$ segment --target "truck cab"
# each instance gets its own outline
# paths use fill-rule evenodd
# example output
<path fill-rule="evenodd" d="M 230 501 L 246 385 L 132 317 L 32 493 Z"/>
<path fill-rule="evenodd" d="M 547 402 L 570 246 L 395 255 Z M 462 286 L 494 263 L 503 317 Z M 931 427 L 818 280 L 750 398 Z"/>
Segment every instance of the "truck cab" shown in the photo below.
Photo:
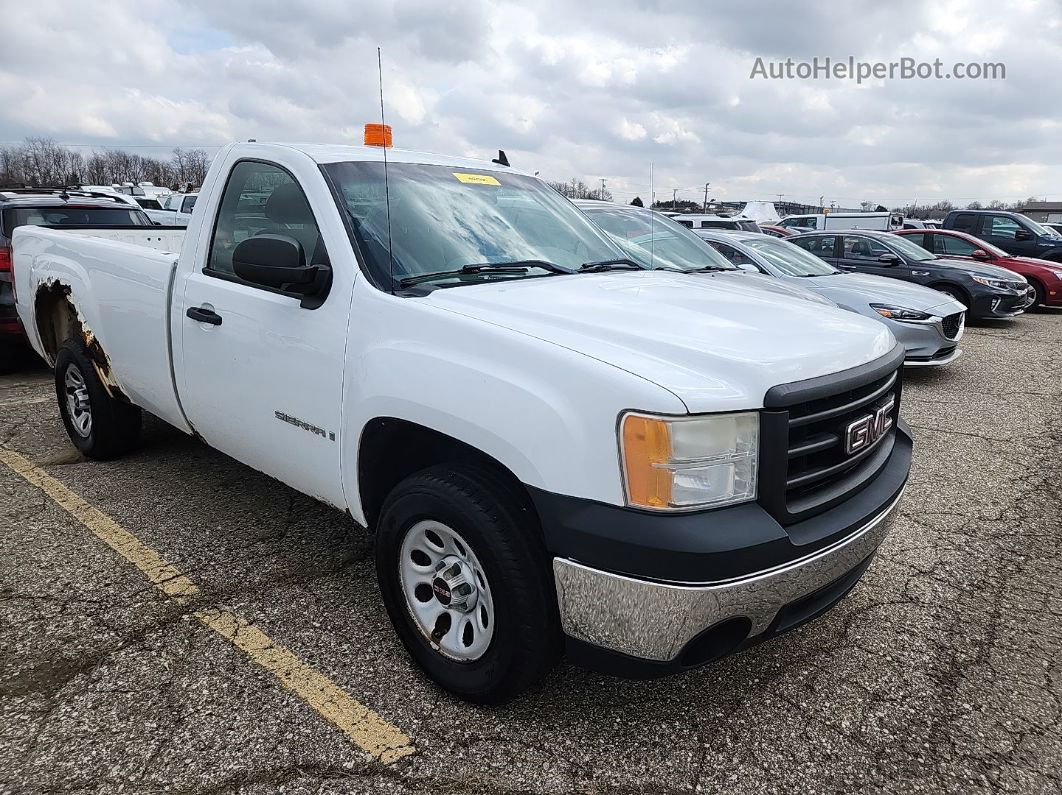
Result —
<path fill-rule="evenodd" d="M 948 213 L 941 228 L 963 232 L 983 240 L 1014 256 L 1062 262 L 1062 234 L 1050 227 L 1042 225 L 1020 213 L 992 210 L 955 210 Z"/>

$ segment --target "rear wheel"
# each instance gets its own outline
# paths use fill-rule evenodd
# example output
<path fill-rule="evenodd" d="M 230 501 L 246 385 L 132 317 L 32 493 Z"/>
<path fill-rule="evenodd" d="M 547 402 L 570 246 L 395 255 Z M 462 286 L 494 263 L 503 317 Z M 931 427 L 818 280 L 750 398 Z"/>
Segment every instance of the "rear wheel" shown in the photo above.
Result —
<path fill-rule="evenodd" d="M 72 339 L 63 343 L 56 356 L 55 375 L 56 391 L 62 420 L 72 442 L 82 454 L 90 458 L 103 460 L 117 457 L 134 446 L 138 440 L 142 422 L 141 409 L 112 397 L 99 377 L 84 345 L 80 340 Z"/>
<path fill-rule="evenodd" d="M 434 467 L 408 477 L 395 487 L 383 505 L 377 534 L 376 567 L 384 602 L 397 633 L 414 660 L 432 680 L 461 698 L 480 703 L 499 703 L 517 695 L 550 670 L 560 656 L 562 642 L 548 557 L 532 514 L 525 508 L 517 490 L 506 479 L 485 467 L 458 464 Z"/>

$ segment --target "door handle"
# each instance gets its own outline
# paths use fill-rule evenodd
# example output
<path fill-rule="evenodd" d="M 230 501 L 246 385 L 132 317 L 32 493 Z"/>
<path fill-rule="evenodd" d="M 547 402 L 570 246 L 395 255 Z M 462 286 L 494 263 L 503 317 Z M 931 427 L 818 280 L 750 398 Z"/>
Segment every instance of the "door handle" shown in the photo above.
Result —
<path fill-rule="evenodd" d="M 211 309 L 200 307 L 189 307 L 186 312 L 186 316 L 196 321 L 218 326 L 222 325 L 223 318 Z"/>

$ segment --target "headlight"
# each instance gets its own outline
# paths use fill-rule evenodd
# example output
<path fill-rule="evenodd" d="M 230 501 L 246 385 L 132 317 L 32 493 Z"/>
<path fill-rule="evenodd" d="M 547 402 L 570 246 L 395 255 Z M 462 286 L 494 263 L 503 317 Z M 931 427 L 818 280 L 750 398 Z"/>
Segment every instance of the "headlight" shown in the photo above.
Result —
<path fill-rule="evenodd" d="M 621 421 L 621 453 L 624 470 L 627 502 L 630 506 L 660 510 L 677 510 L 720 506 L 754 499 L 756 495 L 756 473 L 758 450 L 759 416 L 757 412 L 709 416 L 670 418 L 631 413 L 624 415 Z"/>
<path fill-rule="evenodd" d="M 974 275 L 972 277 L 974 281 L 989 287 L 996 289 L 1013 289 L 1008 281 L 997 279 L 982 277 Z"/>
<path fill-rule="evenodd" d="M 928 313 L 920 311 L 897 306 L 880 304 L 869 304 L 881 316 L 895 320 L 902 321 L 927 321 L 933 316 Z"/>

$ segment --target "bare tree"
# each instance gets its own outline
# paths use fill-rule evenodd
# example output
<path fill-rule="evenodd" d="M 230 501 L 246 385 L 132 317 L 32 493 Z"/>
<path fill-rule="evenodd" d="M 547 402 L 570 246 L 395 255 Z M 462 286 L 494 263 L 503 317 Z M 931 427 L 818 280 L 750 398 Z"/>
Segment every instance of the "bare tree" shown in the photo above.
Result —
<path fill-rule="evenodd" d="M 583 180 L 573 177 L 567 182 L 555 182 L 551 181 L 547 183 L 561 194 L 571 199 L 595 199 L 605 201 L 612 201 L 613 197 L 611 191 L 603 188 L 591 189 Z"/>

